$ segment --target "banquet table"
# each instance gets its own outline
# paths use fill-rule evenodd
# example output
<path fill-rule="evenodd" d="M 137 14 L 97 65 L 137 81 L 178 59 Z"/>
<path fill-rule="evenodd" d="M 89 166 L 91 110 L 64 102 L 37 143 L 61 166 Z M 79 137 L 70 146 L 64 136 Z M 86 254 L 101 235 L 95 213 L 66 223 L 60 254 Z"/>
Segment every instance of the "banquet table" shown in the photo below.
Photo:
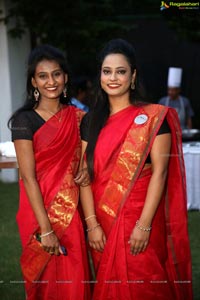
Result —
<path fill-rule="evenodd" d="M 200 142 L 186 142 L 188 143 L 183 143 L 183 152 L 185 164 L 186 174 L 187 194 L 187 206 L 188 210 L 190 210 L 195 209 L 200 210 Z"/>
<path fill-rule="evenodd" d="M 16 157 L 11 157 L 1 156 L 0 154 L 0 169 L 5 169 L 18 168 L 17 160 Z"/>

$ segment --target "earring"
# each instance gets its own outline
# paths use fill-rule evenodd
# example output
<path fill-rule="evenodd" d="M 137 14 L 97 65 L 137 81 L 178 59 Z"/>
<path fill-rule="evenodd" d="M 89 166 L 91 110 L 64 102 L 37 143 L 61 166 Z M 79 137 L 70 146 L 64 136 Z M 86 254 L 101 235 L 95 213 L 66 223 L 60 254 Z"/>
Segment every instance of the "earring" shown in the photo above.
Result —
<path fill-rule="evenodd" d="M 135 89 L 135 85 L 134 80 L 131 84 L 131 89 L 134 90 Z"/>
<path fill-rule="evenodd" d="M 39 93 L 38 89 L 36 88 L 35 87 L 34 93 L 34 97 L 36 102 L 38 102 L 40 94 Z"/>
<path fill-rule="evenodd" d="M 65 99 L 67 96 L 67 86 L 65 86 L 63 90 L 63 95 Z"/>

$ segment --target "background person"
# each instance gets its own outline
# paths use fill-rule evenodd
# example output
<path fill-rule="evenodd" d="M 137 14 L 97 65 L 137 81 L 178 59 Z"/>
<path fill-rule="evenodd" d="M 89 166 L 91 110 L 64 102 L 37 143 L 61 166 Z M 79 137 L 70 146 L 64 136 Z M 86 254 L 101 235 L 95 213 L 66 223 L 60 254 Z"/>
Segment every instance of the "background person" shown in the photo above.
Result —
<path fill-rule="evenodd" d="M 171 67 L 173 68 L 169 68 L 168 77 L 168 95 L 164 97 L 159 100 L 159 104 L 174 108 L 177 112 L 181 125 L 182 130 L 187 128 L 190 129 L 192 128 L 192 118 L 194 115 L 194 113 L 189 100 L 181 95 L 181 88 L 180 90 L 182 75 L 182 69 L 180 68 L 175 68 Z"/>
<path fill-rule="evenodd" d="M 73 96 L 71 99 L 71 103 L 78 108 L 86 112 L 88 112 L 91 104 L 90 103 L 91 98 L 90 91 L 92 89 L 92 85 L 90 80 L 88 78 L 84 77 L 79 77 L 75 79 L 72 84 L 72 92 Z"/>

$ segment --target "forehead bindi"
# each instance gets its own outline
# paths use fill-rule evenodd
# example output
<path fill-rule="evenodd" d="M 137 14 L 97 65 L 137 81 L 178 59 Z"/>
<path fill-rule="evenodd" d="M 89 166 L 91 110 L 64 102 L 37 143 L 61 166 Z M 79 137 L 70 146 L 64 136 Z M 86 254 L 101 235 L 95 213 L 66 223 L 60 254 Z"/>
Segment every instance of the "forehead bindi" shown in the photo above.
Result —
<path fill-rule="evenodd" d="M 43 60 L 37 64 L 36 69 L 36 73 L 49 73 L 53 72 L 57 70 L 61 70 L 60 65 L 55 61 Z"/>
<path fill-rule="evenodd" d="M 130 69 L 130 66 L 128 62 L 126 57 L 122 54 L 110 54 L 106 56 L 103 62 L 102 67 L 103 68 L 119 69 L 120 68 Z"/>

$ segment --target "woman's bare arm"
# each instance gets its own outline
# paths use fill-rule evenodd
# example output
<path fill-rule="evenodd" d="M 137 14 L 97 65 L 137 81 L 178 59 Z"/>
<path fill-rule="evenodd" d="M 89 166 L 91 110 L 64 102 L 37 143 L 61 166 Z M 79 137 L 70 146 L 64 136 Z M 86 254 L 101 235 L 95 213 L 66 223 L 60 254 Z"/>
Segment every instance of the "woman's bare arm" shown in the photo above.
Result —
<path fill-rule="evenodd" d="M 90 184 L 90 178 L 88 172 L 86 163 L 84 163 L 84 157 L 87 146 L 87 142 L 82 140 L 82 147 L 81 158 L 79 168 L 79 170 L 74 179 L 75 183 L 81 186 L 86 186 Z"/>
<path fill-rule="evenodd" d="M 80 197 L 83 210 L 85 218 L 87 218 L 93 215 L 95 216 L 95 211 L 93 197 L 91 187 L 90 185 L 86 186 L 81 186 L 80 189 Z M 82 152 L 80 165 L 81 167 L 79 168 L 87 168 L 87 164 L 85 160 L 84 159 L 84 155 L 86 150 L 87 144 L 87 142 L 82 140 Z M 97 224 L 96 218 L 89 218 L 87 224 L 93 226 Z"/>
<path fill-rule="evenodd" d="M 35 162 L 32 141 L 26 140 L 20 139 L 22 140 L 15 140 L 14 143 L 18 161 L 19 167 L 20 176 L 23 180 L 26 192 L 30 203 L 39 225 L 41 232 L 41 234 L 49 232 L 52 230 L 51 226 L 46 210 L 44 206 L 43 200 L 39 186 L 36 178 L 35 169 Z M 42 244 L 44 248 L 48 252 L 55 248 L 55 254 L 58 254 L 59 243 L 56 236 L 52 234 L 42 238 Z"/>
<path fill-rule="evenodd" d="M 106 240 L 105 235 L 103 232 L 102 228 L 100 226 L 96 227 L 98 223 L 95 213 L 94 201 L 92 192 L 90 184 L 86 186 L 80 186 L 80 197 L 84 215 L 87 220 L 86 219 L 87 227 L 88 229 L 92 229 L 95 228 L 95 229 L 88 232 L 88 237 L 90 246 L 95 249 L 99 251 L 103 251 Z M 85 141 L 82 141 L 82 158 L 84 155 L 87 144 Z M 85 161 L 83 161 L 82 165 L 85 169 L 87 166 Z"/>
<path fill-rule="evenodd" d="M 169 157 L 170 153 L 171 145 L 171 134 L 163 134 L 156 137 L 154 142 L 150 153 L 152 166 L 152 175 L 149 184 L 148 188 L 145 202 L 139 221 L 139 225 L 145 228 L 149 228 L 151 225 L 154 216 L 161 199 L 165 185 L 167 173 Z M 130 237 L 131 251 L 135 255 L 146 249 L 148 243 L 150 232 L 146 232 L 139 229 L 139 228 L 135 227 Z"/>
<path fill-rule="evenodd" d="M 94 201 L 93 198 L 91 187 L 90 185 L 86 186 L 80 186 L 80 197 L 84 215 L 87 220 L 86 219 L 87 228 L 92 231 L 88 231 L 88 238 L 90 246 L 98 251 L 103 251 L 106 240 L 106 238 L 101 226 L 98 226 L 99 223 L 95 215 Z"/>

